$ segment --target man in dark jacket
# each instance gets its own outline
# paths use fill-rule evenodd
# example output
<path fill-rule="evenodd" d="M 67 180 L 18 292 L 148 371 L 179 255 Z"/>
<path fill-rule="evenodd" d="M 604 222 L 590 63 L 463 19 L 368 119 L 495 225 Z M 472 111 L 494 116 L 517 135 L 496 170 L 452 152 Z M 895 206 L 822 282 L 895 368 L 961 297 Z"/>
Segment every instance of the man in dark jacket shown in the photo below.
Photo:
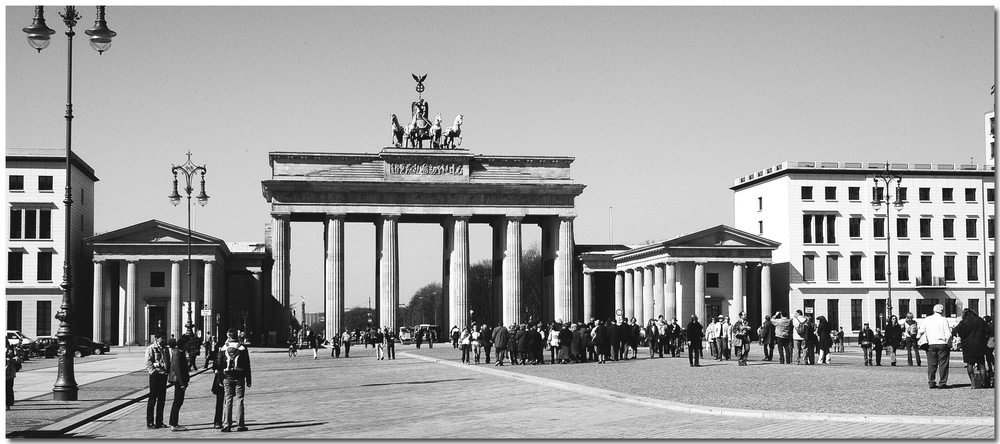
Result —
<path fill-rule="evenodd" d="M 885 327 L 884 332 L 886 351 L 890 359 L 890 366 L 896 366 L 897 362 L 896 356 L 896 352 L 902 341 L 903 330 L 898 321 L 899 320 L 894 314 L 887 323 Z"/>
<path fill-rule="evenodd" d="M 492 335 L 492 340 L 496 355 L 496 361 L 495 366 L 503 366 L 504 355 L 508 347 L 509 335 L 509 330 L 503 325 L 501 324 L 494 328 Z"/>
<path fill-rule="evenodd" d="M 702 339 L 704 335 L 703 326 L 699 323 L 696 315 L 692 315 L 691 320 L 687 326 L 686 331 L 689 359 L 689 365 L 693 367 L 696 366 L 700 366 L 699 362 L 700 354 L 702 347 Z"/>
<path fill-rule="evenodd" d="M 618 361 L 620 357 L 621 346 L 623 334 L 623 327 L 620 326 L 613 322 L 609 322 L 607 329 L 611 344 L 611 360 Z"/>
<path fill-rule="evenodd" d="M 761 340 L 764 352 L 764 361 L 773 361 L 773 355 L 775 344 L 775 327 L 771 320 L 771 315 L 766 315 L 761 327 Z"/>
<path fill-rule="evenodd" d="M 241 432 L 249 429 L 245 426 L 244 405 L 245 389 L 252 387 L 250 359 L 248 350 L 238 339 L 236 329 L 232 328 L 227 331 L 228 338 L 219 351 L 218 366 L 224 377 L 223 381 L 225 397 L 224 416 L 225 425 L 220 432 L 231 432 L 233 421 L 233 405 L 235 400 L 236 408 L 236 413 L 238 424 L 237 431 Z"/>
<path fill-rule="evenodd" d="M 187 357 L 184 351 L 191 337 L 190 335 L 182 335 L 179 342 L 172 338 L 167 342 L 170 350 L 170 366 L 167 381 L 174 384 L 174 394 L 168 424 L 173 432 L 182 431 L 188 430 L 179 424 L 179 413 L 184 401 L 186 389 L 190 378 Z"/>
<path fill-rule="evenodd" d="M 518 363 L 525 366 L 529 358 L 530 349 L 529 344 L 530 335 L 528 331 L 528 326 L 525 324 L 521 324 L 516 334 L 515 338 L 517 345 L 517 351 Z"/>
<path fill-rule="evenodd" d="M 981 384 L 979 388 L 986 388 L 988 384 L 985 362 L 985 357 L 990 330 L 988 324 L 971 309 L 964 309 L 962 319 L 953 330 L 952 334 L 961 338 L 961 345 L 963 360 L 966 364 L 967 371 L 974 388 L 976 388 L 975 377 L 978 372 Z"/>

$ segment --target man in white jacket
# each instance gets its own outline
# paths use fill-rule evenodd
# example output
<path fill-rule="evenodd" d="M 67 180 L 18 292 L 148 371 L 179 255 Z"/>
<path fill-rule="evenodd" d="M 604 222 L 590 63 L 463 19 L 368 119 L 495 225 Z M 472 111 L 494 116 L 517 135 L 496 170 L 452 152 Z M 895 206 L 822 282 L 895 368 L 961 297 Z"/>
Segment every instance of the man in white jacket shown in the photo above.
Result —
<path fill-rule="evenodd" d="M 943 316 L 944 308 L 943 304 L 936 304 L 933 308 L 934 314 L 926 318 L 918 330 L 918 341 L 926 340 L 928 347 L 927 353 L 928 369 L 928 383 L 930 389 L 944 389 L 949 388 L 948 383 L 950 351 L 949 341 L 952 335 L 951 328 L 948 324 L 947 319 Z M 937 373 L 937 381 L 935 384 L 935 373 Z"/>

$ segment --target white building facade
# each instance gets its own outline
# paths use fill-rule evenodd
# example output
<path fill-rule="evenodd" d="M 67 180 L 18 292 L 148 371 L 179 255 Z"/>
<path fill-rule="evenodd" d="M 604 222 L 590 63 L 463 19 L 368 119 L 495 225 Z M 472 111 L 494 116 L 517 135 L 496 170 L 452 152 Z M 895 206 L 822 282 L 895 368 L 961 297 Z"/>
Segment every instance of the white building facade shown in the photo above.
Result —
<path fill-rule="evenodd" d="M 877 210 L 872 207 L 873 197 L 886 195 L 883 181 L 875 185 L 874 176 L 885 171 L 885 163 L 787 161 L 736 179 L 733 187 L 736 228 L 779 242 L 773 256 L 772 299 L 775 311 L 792 312 L 800 309 L 815 316 L 825 316 L 836 327 L 842 327 L 847 335 L 855 334 L 865 322 L 874 326 L 883 324 L 887 306 L 901 319 L 910 311 L 920 318 L 930 315 L 934 304 L 945 304 L 945 316 L 960 316 L 962 308 L 971 308 L 981 315 L 994 314 L 994 170 L 992 165 L 907 163 L 890 163 L 889 172 L 903 176 L 897 192 L 895 180 L 887 190 L 893 201 L 898 196 L 903 203 L 900 209 L 884 204 Z"/>
<path fill-rule="evenodd" d="M 66 153 L 63 149 L 24 148 L 8 148 L 6 152 L 7 198 L 8 209 L 6 221 L 7 273 L 5 296 L 7 319 L 6 329 L 19 330 L 29 337 L 46 337 L 54 335 L 60 326 L 54 315 L 60 310 L 62 298 L 63 265 L 65 258 L 66 215 L 64 202 L 66 179 Z M 87 308 L 91 300 L 91 251 L 82 241 L 94 231 L 94 185 L 99 180 L 90 166 L 74 154 L 72 164 L 72 214 L 70 227 L 73 294 L 75 305 L 73 325 L 77 334 L 88 335 L 91 330 L 91 319 Z"/>

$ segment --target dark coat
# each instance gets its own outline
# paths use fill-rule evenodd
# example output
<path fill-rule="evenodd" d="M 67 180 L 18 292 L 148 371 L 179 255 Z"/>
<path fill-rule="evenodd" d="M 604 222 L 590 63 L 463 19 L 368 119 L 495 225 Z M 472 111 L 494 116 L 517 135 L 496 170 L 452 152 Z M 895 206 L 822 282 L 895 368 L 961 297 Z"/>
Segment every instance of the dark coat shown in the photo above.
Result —
<path fill-rule="evenodd" d="M 964 362 L 968 364 L 979 362 L 980 363 L 984 362 L 984 356 L 987 351 L 987 344 L 989 336 L 991 332 L 987 323 L 981 318 L 977 316 L 970 316 L 961 320 L 953 330 L 953 334 L 961 337 L 961 347 Z"/>
<path fill-rule="evenodd" d="M 529 344 L 530 346 L 529 340 L 531 336 L 526 330 L 518 330 L 516 335 L 517 349 L 518 352 L 528 352 L 530 349 Z"/>
<path fill-rule="evenodd" d="M 170 350 L 170 369 L 168 375 L 168 382 L 172 382 L 179 386 L 186 387 L 190 378 L 189 373 L 189 367 L 187 357 L 181 350 L 175 348 Z"/>
<path fill-rule="evenodd" d="M 858 341 L 859 346 L 862 342 L 866 342 L 871 346 L 875 343 L 875 336 L 873 332 L 870 328 L 866 328 L 868 329 L 863 329 L 859 332 Z"/>
<path fill-rule="evenodd" d="M 586 338 L 590 335 L 586 335 L 584 330 L 580 329 L 572 333 L 571 348 L 571 353 L 574 355 L 581 355 L 584 351 L 586 344 Z"/>
<path fill-rule="evenodd" d="M 825 350 L 829 349 L 832 345 L 831 326 L 829 322 L 824 320 L 818 320 L 816 333 L 818 337 L 819 345 L 821 349 Z"/>
<path fill-rule="evenodd" d="M 604 324 L 602 324 L 594 328 L 596 329 L 595 340 L 595 344 L 598 349 L 598 353 L 605 355 L 609 355 L 611 350 L 610 343 L 611 345 L 610 327 Z"/>
<path fill-rule="evenodd" d="M 622 342 L 623 331 L 623 327 L 615 324 L 611 324 L 606 327 L 608 331 L 609 339 L 611 344 L 616 344 Z"/>
<path fill-rule="evenodd" d="M 762 338 L 765 344 L 773 344 L 775 341 L 775 326 L 770 320 L 762 322 L 763 329 Z"/>
<path fill-rule="evenodd" d="M 638 323 L 633 325 L 629 325 L 630 333 L 628 338 L 628 342 L 630 346 L 637 346 L 640 338 L 640 331 L 642 328 Z"/>
<path fill-rule="evenodd" d="M 689 349 L 702 349 L 702 339 L 704 336 L 704 330 L 702 325 L 697 321 L 692 320 L 687 326 L 686 330 L 687 340 L 690 341 Z"/>
<path fill-rule="evenodd" d="M 891 323 L 887 324 L 884 330 L 884 334 L 886 345 L 895 348 L 899 348 L 902 342 L 903 328 L 897 323 L 894 324 L 890 322 Z"/>
<path fill-rule="evenodd" d="M 492 340 L 495 347 L 499 350 L 505 350 L 507 347 L 509 339 L 509 331 L 504 325 L 500 325 L 494 329 L 492 335 Z"/>

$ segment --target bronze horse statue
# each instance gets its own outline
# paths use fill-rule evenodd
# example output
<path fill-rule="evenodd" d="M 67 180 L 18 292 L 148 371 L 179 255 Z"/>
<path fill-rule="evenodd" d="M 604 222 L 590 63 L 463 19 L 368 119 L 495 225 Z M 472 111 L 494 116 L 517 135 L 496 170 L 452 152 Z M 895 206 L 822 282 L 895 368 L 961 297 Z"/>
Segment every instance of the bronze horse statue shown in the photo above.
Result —
<path fill-rule="evenodd" d="M 398 148 L 402 147 L 403 141 L 404 129 L 399 123 L 396 114 L 391 114 L 391 118 L 392 134 L 394 145 L 397 149 Z"/>
<path fill-rule="evenodd" d="M 448 149 L 455 149 L 456 147 L 461 145 L 461 126 L 463 122 L 463 115 L 459 114 L 455 119 L 452 126 L 448 128 L 444 135 L 444 139 L 441 148 Z M 455 143 L 455 138 L 459 139 L 457 146 Z"/>

